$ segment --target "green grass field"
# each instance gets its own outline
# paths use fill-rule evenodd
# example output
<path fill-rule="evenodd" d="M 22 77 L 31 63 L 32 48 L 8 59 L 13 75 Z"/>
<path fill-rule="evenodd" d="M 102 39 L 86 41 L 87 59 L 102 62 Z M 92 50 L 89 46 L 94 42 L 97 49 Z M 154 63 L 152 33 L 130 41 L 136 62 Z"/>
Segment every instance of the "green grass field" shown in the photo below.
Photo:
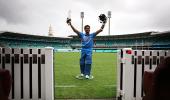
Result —
<path fill-rule="evenodd" d="M 116 53 L 93 53 L 93 56 L 92 73 L 91 73 L 94 77 L 94 79 L 90 80 L 85 80 L 87 79 L 81 80 L 79 80 L 74 77 L 80 73 L 79 63 L 80 53 L 71 52 L 69 53 L 62 53 L 57 52 L 56 54 L 55 52 L 55 69 L 54 67 L 55 73 L 55 99 L 64 99 L 69 98 L 73 99 L 80 98 L 78 99 L 85 98 L 83 99 L 92 98 L 111 98 L 116 96 L 116 70 L 117 62 Z"/>

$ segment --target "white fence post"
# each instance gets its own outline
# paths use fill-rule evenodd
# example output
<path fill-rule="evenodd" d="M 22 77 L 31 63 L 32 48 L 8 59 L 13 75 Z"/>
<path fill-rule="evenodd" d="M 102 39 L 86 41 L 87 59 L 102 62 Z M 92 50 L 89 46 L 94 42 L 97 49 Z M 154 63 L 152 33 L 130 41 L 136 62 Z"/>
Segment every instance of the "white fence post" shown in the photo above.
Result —
<path fill-rule="evenodd" d="M 45 97 L 45 92 L 46 94 L 45 87 L 45 80 L 46 82 L 45 77 L 46 79 L 45 74 L 45 66 L 46 68 L 45 63 L 45 48 L 43 49 L 41 49 L 41 55 L 39 55 L 41 59 L 40 58 L 41 66 L 41 98 L 45 98 L 42 100 L 46 100 Z M 50 66 L 53 67 L 53 66 L 54 65 Z M 52 64 L 53 64 L 53 63 L 52 62 Z"/>
<path fill-rule="evenodd" d="M 38 98 L 38 56 L 37 58 L 38 54 L 38 49 L 34 48 L 32 50 L 32 81 L 33 79 L 32 84 L 32 98 L 33 100 L 37 100 Z"/>
<path fill-rule="evenodd" d="M 23 51 L 23 64 L 24 62 L 23 71 L 23 88 L 24 94 L 23 95 L 25 100 L 29 100 L 30 96 L 30 79 L 29 81 L 30 77 L 30 72 L 29 74 L 30 70 L 30 66 L 29 62 L 30 64 L 30 59 L 29 58 L 33 55 L 30 55 L 30 49 L 26 48 L 24 48 Z"/>
<path fill-rule="evenodd" d="M 53 78 L 53 48 L 49 47 L 47 48 L 45 48 L 45 57 L 46 55 L 45 59 L 45 63 L 46 61 L 45 66 L 45 85 L 46 89 L 45 87 L 46 95 L 45 99 L 46 98 L 45 100 L 54 100 L 54 89 L 53 85 L 54 87 L 53 83 L 54 85 L 53 81 L 54 83 Z"/>
<path fill-rule="evenodd" d="M 14 85 L 14 96 L 16 100 L 17 100 L 21 99 L 21 67 L 20 64 L 21 64 L 20 60 L 21 62 L 20 58 L 21 60 L 20 53 L 21 53 L 19 48 L 14 48 L 14 67 L 13 65 L 14 69 L 14 81 L 13 79 Z"/>

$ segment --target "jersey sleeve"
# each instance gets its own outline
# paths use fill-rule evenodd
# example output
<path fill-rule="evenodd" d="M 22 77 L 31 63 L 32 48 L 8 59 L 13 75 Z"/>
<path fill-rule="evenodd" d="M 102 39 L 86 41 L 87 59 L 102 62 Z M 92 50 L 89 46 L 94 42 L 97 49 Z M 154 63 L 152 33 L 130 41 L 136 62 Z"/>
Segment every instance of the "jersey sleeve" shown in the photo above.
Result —
<path fill-rule="evenodd" d="M 92 38 L 95 38 L 96 36 L 95 32 L 91 34 Z"/>
<path fill-rule="evenodd" d="M 81 38 L 83 37 L 83 33 L 82 32 L 78 33 L 80 34 L 79 37 L 80 38 Z"/>

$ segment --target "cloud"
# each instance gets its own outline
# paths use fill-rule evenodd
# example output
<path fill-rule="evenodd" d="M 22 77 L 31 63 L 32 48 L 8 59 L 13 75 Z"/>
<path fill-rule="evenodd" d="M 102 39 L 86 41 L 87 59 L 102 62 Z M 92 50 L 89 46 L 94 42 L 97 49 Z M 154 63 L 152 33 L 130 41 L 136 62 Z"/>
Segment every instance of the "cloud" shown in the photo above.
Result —
<path fill-rule="evenodd" d="M 13 1 L 15 0 L 0 0 L 0 18 L 4 20 L 8 23 L 15 24 L 21 23 L 26 21 L 24 13 L 25 12 L 25 8 L 23 4 L 21 4 L 23 3 L 17 0 Z"/>
<path fill-rule="evenodd" d="M 148 31 L 155 31 L 153 30 L 164 31 L 169 30 L 170 24 L 170 19 L 169 21 L 170 15 L 169 11 L 170 5 L 170 1 L 166 0 L 165 1 L 157 0 L 104 0 L 59 0 L 61 1 L 55 0 L 29 0 L 25 1 L 21 0 L 0 0 L 0 30 L 4 30 L 15 31 L 25 33 L 33 34 L 48 35 L 48 28 L 51 23 L 56 36 L 66 36 L 74 34 L 70 27 L 65 22 L 68 15 L 68 11 L 70 10 L 72 11 L 71 16 L 73 25 L 79 30 L 81 30 L 81 24 L 80 11 L 84 11 L 85 15 L 84 20 L 84 24 L 90 24 L 92 28 L 91 31 L 96 31 L 101 25 L 98 20 L 98 16 L 102 13 L 107 14 L 108 11 L 112 11 L 111 26 L 111 34 L 119 34 L 132 33 Z M 106 35 L 108 32 L 108 23 L 104 30 L 100 35 Z"/>

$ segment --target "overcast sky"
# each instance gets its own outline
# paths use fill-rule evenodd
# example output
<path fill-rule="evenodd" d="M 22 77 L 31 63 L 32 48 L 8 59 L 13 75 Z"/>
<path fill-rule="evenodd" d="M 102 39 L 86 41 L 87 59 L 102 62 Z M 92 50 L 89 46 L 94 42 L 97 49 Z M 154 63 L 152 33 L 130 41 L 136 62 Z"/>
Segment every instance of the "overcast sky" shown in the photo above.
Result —
<path fill-rule="evenodd" d="M 75 35 L 71 29 L 66 23 L 66 19 L 68 15 L 68 11 L 71 10 L 72 23 L 77 29 L 81 31 L 81 23 L 80 12 L 84 11 L 84 25 L 88 23 L 91 27 L 91 33 L 99 29 L 101 25 L 97 17 L 102 13 L 107 14 L 108 10 L 112 12 L 112 15 L 110 20 L 111 24 L 111 35 L 126 34 L 136 33 L 150 31 L 170 31 L 170 0 L 0 0 L 0 31 L 7 31 L 18 32 L 26 34 L 44 35 L 48 35 L 49 26 L 51 25 L 53 29 L 54 36 L 58 37 L 71 35 Z M 104 30 L 100 35 L 108 35 L 108 22 Z"/>

